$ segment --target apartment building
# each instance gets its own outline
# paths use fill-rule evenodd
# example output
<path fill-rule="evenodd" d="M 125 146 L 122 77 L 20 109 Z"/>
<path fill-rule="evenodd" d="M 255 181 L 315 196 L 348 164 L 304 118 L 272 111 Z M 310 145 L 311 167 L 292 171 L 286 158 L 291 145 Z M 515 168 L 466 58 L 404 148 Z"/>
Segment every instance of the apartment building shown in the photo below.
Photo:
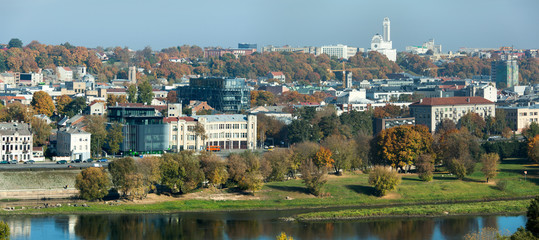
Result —
<path fill-rule="evenodd" d="M 463 115 L 469 112 L 473 112 L 478 114 L 484 118 L 488 116 L 495 117 L 495 105 L 493 102 L 481 97 L 449 97 L 445 98 L 425 98 L 417 102 L 410 105 L 410 110 L 411 114 L 415 119 L 417 125 L 422 124 L 427 126 L 432 132 L 436 131 L 437 126 L 443 119 L 449 119 L 457 123 Z"/>
<path fill-rule="evenodd" d="M 501 107 L 497 108 L 505 112 L 506 120 L 513 131 L 514 131 L 518 134 L 522 132 L 523 129 L 527 127 L 533 122 L 539 123 L 539 105 L 532 105 L 534 106 L 510 107 Z"/>
<path fill-rule="evenodd" d="M 33 136 L 30 130 L 30 124 L 24 123 L 16 123 L 0 123 L 0 144 L 2 147 L 2 151 L 0 151 L 0 157 L 2 161 L 8 161 L 12 160 L 21 161 L 27 161 L 31 159 L 32 153 L 33 140 Z"/>
<path fill-rule="evenodd" d="M 85 161 L 91 158 L 91 134 L 79 128 L 73 127 L 65 127 L 67 128 L 60 129 L 57 134 L 57 150 L 58 156 L 69 156 L 71 160 L 78 160 Z"/>

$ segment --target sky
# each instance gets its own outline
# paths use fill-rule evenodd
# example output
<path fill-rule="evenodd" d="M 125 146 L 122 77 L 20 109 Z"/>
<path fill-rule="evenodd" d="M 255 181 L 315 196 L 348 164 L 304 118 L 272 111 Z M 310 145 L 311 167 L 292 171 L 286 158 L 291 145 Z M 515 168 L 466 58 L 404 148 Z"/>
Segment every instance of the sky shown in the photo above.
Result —
<path fill-rule="evenodd" d="M 539 49 L 539 0 L 309 0 L 143 0 L 97 0 L 83 1 L 61 0 L 0 0 L 0 23 L 0 43 L 8 43 L 11 38 L 20 38 L 25 45 L 34 40 L 44 44 L 58 44 L 68 42 L 74 45 L 92 48 L 98 46 L 107 47 L 122 46 L 137 50 L 149 46 L 154 50 L 187 44 L 204 47 L 215 46 L 236 48 L 238 43 L 257 43 L 259 48 L 266 45 L 315 46 L 341 44 L 368 49 L 374 33 L 382 33 L 382 19 L 389 16 L 391 23 L 391 39 L 397 51 L 404 51 L 406 46 L 419 45 L 433 38 L 437 44 L 441 44 L 444 52 L 457 50 L 462 47 L 481 48 L 498 48 L 502 46 L 511 46 L 521 49 Z"/>

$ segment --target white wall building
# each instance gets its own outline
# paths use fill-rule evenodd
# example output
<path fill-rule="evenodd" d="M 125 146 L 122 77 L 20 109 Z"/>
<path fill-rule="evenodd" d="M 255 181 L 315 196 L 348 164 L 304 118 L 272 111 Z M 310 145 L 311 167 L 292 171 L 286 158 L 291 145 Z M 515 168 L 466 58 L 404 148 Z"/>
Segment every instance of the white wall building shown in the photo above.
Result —
<path fill-rule="evenodd" d="M 520 134 L 524 128 L 527 128 L 532 122 L 539 123 L 539 105 L 532 105 L 534 106 L 512 107 L 503 107 L 497 108 L 504 111 L 506 116 L 506 120 L 512 128 L 517 134 Z"/>
<path fill-rule="evenodd" d="M 375 34 L 372 39 L 371 42 L 371 46 L 370 50 L 372 51 L 376 51 L 380 53 L 385 55 L 388 59 L 395 62 L 397 54 L 395 49 L 392 48 L 392 42 L 390 36 L 390 22 L 389 18 L 385 17 L 383 21 L 383 35 Z"/>
<path fill-rule="evenodd" d="M 434 39 L 430 39 L 429 41 L 424 43 L 420 46 L 407 46 L 406 49 L 407 52 L 410 52 L 414 54 L 426 54 L 428 50 L 432 50 L 433 52 L 433 54 L 441 54 L 442 52 L 442 45 L 437 45 L 434 43 Z"/>
<path fill-rule="evenodd" d="M 350 47 L 346 45 L 339 44 L 337 45 L 323 46 L 319 49 L 321 54 L 326 54 L 331 57 L 336 56 L 334 57 L 347 59 L 350 57 L 354 56 L 359 51 L 361 50 L 356 47 Z"/>
<path fill-rule="evenodd" d="M 30 130 L 30 124 L 22 123 L 15 123 L 0 123 L 0 144 L 2 148 L 0 152 L 0 159 L 3 161 L 17 160 L 18 161 L 26 161 L 31 160 L 32 152 L 33 140 L 33 136 Z"/>
<path fill-rule="evenodd" d="M 86 132 L 79 128 L 68 127 L 62 129 L 58 131 L 57 138 L 57 152 L 59 156 L 70 156 L 70 160 L 74 160 L 78 159 L 84 161 L 91 158 L 91 133 Z"/>
<path fill-rule="evenodd" d="M 57 67 L 56 71 L 57 73 L 58 80 L 63 81 L 73 81 L 73 71 L 68 67 Z"/>
<path fill-rule="evenodd" d="M 337 97 L 336 102 L 338 104 L 345 104 L 360 103 L 364 103 L 366 99 L 366 90 L 364 89 L 358 89 L 360 90 L 354 89 L 346 89 L 340 93 Z"/>

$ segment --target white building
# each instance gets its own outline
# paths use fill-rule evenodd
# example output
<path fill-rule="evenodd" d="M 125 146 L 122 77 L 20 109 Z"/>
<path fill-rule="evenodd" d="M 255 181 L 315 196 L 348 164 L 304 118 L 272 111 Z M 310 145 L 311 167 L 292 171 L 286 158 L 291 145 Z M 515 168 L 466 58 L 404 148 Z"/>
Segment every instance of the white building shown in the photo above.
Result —
<path fill-rule="evenodd" d="M 539 125 L 539 105 L 532 105 L 534 106 L 510 107 L 501 107 L 497 108 L 504 111 L 506 116 L 506 120 L 515 132 L 519 134 L 533 122 L 538 123 Z"/>
<path fill-rule="evenodd" d="M 30 124 L 24 123 L 0 123 L 0 144 L 2 147 L 2 151 L 0 151 L 0 159 L 3 161 L 17 160 L 18 161 L 26 161 L 31 160 L 32 152 L 33 140 L 33 136 L 30 130 Z"/>
<path fill-rule="evenodd" d="M 86 132 L 79 128 L 68 127 L 62 129 L 58 131 L 57 138 L 57 152 L 59 156 L 70 156 L 70 160 L 77 160 L 85 161 L 91 158 L 91 133 Z"/>
<path fill-rule="evenodd" d="M 495 103 L 482 97 L 448 97 L 446 98 L 425 98 L 417 102 L 410 105 L 410 110 L 411 114 L 416 120 L 416 124 L 422 124 L 427 126 L 432 132 L 436 131 L 437 126 L 442 120 L 447 119 L 451 120 L 457 123 L 461 117 L 469 112 L 473 112 L 484 118 L 488 116 L 495 117 Z"/>
<path fill-rule="evenodd" d="M 181 117 L 182 111 L 182 104 L 180 103 L 168 103 L 167 106 L 167 112 L 168 116 L 166 117 Z"/>
<path fill-rule="evenodd" d="M 410 52 L 414 54 L 426 54 L 428 50 L 432 50 L 433 54 L 441 54 L 442 52 L 442 47 L 441 45 L 437 45 L 434 43 L 434 39 L 430 39 L 429 41 L 424 43 L 420 46 L 407 46 L 406 49 L 407 52 Z"/>
<path fill-rule="evenodd" d="M 102 101 L 94 101 L 96 102 L 92 102 L 89 106 L 90 111 L 90 115 L 105 115 L 106 111 L 106 103 Z"/>
<path fill-rule="evenodd" d="M 57 73 L 58 80 L 63 81 L 73 81 L 73 71 L 68 67 L 57 67 L 56 71 Z"/>
<path fill-rule="evenodd" d="M 486 83 L 480 83 L 478 84 L 470 85 L 466 87 L 466 96 L 477 96 L 482 97 L 488 100 L 493 102 L 497 102 L 497 88 L 492 85 L 494 84 Z"/>
<path fill-rule="evenodd" d="M 256 115 L 249 115 L 234 114 L 230 115 L 202 115 L 190 117 L 175 117 L 165 118 L 164 122 L 168 123 L 169 127 L 169 141 L 171 149 L 178 152 L 184 150 L 201 150 L 208 146 L 220 146 L 222 150 L 229 149 L 256 149 L 257 133 L 257 119 Z M 204 140 L 196 134 L 194 130 L 197 123 L 199 123 L 205 128 L 206 138 Z"/>
<path fill-rule="evenodd" d="M 337 45 L 323 46 L 319 49 L 321 54 L 326 54 L 331 57 L 336 56 L 334 57 L 346 59 L 353 56 L 359 51 L 361 50 L 356 47 L 350 47 L 346 45 L 339 44 Z"/>
<path fill-rule="evenodd" d="M 390 22 L 389 18 L 385 17 L 383 21 L 383 36 L 382 36 L 378 34 L 374 35 L 371 41 L 371 46 L 370 50 L 372 51 L 376 51 L 380 53 L 385 55 L 388 59 L 395 62 L 397 54 L 395 49 L 392 48 L 392 42 L 390 36 Z"/>
<path fill-rule="evenodd" d="M 336 102 L 338 104 L 347 104 L 360 103 L 364 103 L 366 99 L 366 90 L 364 89 L 358 89 L 360 90 L 354 89 L 346 89 L 340 93 L 337 97 Z"/>

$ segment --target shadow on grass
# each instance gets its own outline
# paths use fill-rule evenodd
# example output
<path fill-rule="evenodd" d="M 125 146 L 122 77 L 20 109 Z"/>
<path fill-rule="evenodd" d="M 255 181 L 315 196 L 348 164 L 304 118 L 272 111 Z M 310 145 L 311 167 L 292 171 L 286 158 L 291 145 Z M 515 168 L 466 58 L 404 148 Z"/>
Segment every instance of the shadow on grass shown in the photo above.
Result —
<path fill-rule="evenodd" d="M 517 159 L 507 159 L 501 160 L 501 164 L 527 164 L 534 163 L 528 159 L 524 158 L 519 158 Z"/>
<path fill-rule="evenodd" d="M 413 181 L 417 181 L 422 182 L 422 180 L 418 178 L 404 177 L 402 177 L 402 180 Z"/>
<path fill-rule="evenodd" d="M 441 175 L 434 175 L 433 178 L 435 180 L 454 180 L 458 179 L 453 175 L 445 174 L 443 176 Z"/>
<path fill-rule="evenodd" d="M 239 194 L 247 196 L 251 196 L 255 194 L 253 192 L 245 191 L 241 189 L 238 187 L 233 187 L 231 188 L 227 188 L 225 191 L 228 193 L 232 193 Z"/>
<path fill-rule="evenodd" d="M 310 193 L 307 188 L 303 187 L 293 186 L 280 186 L 266 185 L 267 187 L 278 190 L 282 191 L 291 192 L 295 192 L 299 193 L 310 194 Z"/>
<path fill-rule="evenodd" d="M 374 188 L 369 186 L 355 185 L 345 185 L 345 187 L 356 192 L 356 193 L 368 195 L 366 196 L 377 196 Z"/>
<path fill-rule="evenodd" d="M 486 180 L 476 179 L 466 177 L 465 176 L 463 180 L 462 178 L 462 181 L 469 182 L 484 183 L 486 183 Z"/>

